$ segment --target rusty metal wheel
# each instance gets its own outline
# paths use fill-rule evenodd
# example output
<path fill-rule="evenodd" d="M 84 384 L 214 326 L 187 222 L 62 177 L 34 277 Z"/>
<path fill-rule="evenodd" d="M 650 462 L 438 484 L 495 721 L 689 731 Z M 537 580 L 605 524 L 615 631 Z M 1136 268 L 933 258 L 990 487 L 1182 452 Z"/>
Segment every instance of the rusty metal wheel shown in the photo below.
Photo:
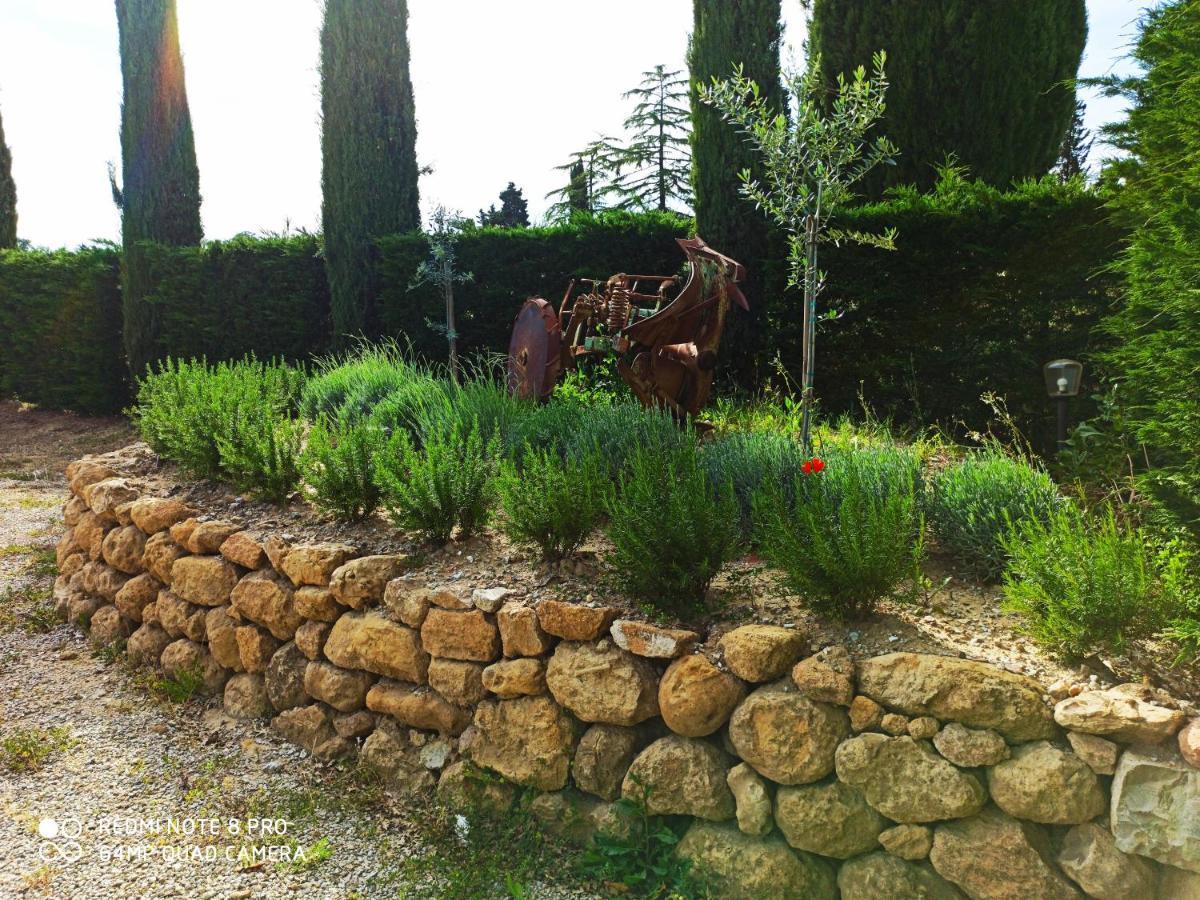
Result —
<path fill-rule="evenodd" d="M 549 397 L 556 383 L 561 370 L 561 329 L 557 314 L 551 304 L 541 298 L 533 298 L 526 301 L 516 317 L 509 349 L 507 372 L 507 384 L 510 393 L 523 399 L 543 400 Z"/>

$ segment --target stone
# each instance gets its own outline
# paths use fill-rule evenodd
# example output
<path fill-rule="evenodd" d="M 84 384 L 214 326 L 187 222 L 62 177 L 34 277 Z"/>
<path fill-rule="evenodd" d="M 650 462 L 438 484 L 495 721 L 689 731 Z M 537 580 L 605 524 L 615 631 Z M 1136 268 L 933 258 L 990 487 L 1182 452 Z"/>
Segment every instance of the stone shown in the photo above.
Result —
<path fill-rule="evenodd" d="M 483 666 L 476 663 L 447 659 L 435 658 L 430 661 L 427 676 L 428 684 L 448 701 L 463 707 L 472 707 L 482 701 L 486 695 L 483 679 Z"/>
<path fill-rule="evenodd" d="M 736 813 L 736 804 L 726 779 L 732 761 L 722 750 L 707 741 L 670 734 L 651 743 L 634 760 L 622 784 L 622 796 L 645 804 L 646 811 L 652 815 L 687 815 L 712 821 L 722 821 L 733 818 Z"/>
<path fill-rule="evenodd" d="M 186 637 L 194 641 L 206 640 L 206 608 L 189 603 L 172 591 L 160 591 L 156 604 L 158 623 L 173 637 Z"/>
<path fill-rule="evenodd" d="M 305 692 L 312 698 L 324 702 L 339 712 L 348 713 L 363 708 L 367 691 L 374 682 L 375 676 L 366 672 L 345 670 L 326 662 L 314 662 L 310 661 L 305 669 L 304 684 Z"/>
<path fill-rule="evenodd" d="M 419 688 L 409 684 L 385 680 L 381 680 L 368 691 L 366 698 L 367 708 L 374 712 L 390 715 L 402 724 L 419 729 L 453 735 L 461 734 L 470 722 L 471 713 L 443 699 L 440 695 L 426 687 Z"/>
<path fill-rule="evenodd" d="M 404 578 L 396 578 L 387 583 L 384 594 L 384 604 L 393 615 L 407 626 L 420 629 L 431 605 L 431 593 L 427 588 L 413 585 L 410 581 Z"/>
<path fill-rule="evenodd" d="M 889 737 L 875 733 L 867 733 L 847 740 L 837 749 L 835 763 L 838 778 L 847 784 L 860 788 L 869 804 L 885 816 L 899 823 L 922 823 L 971 816 L 983 807 L 988 794 L 976 776 L 957 768 L 934 752 L 928 743 L 916 741 L 909 736 Z"/>
<path fill-rule="evenodd" d="M 869 805 L 860 790 L 835 779 L 821 783 L 779 787 L 776 796 L 774 818 L 781 832 L 792 847 L 832 858 L 847 859 L 878 847 L 878 835 L 890 824 Z"/>
<path fill-rule="evenodd" d="M 228 607 L 216 607 L 208 610 L 205 616 L 205 636 L 210 652 L 223 667 L 235 671 L 244 671 L 236 635 L 238 624 L 228 613 Z"/>
<path fill-rule="evenodd" d="M 149 537 L 146 543 L 142 562 L 145 569 L 161 582 L 165 584 L 171 583 L 174 563 L 185 554 L 184 549 L 174 542 L 166 531 L 161 531 Z"/>
<path fill-rule="evenodd" d="M 756 837 L 744 834 L 733 825 L 697 820 L 691 825 L 675 850 L 679 857 L 690 862 L 695 869 L 707 877 L 710 895 L 717 900 L 745 900 L 770 897 L 774 900 L 833 900 L 838 896 L 833 869 L 828 862 L 810 854 L 794 851 L 777 835 Z"/>
<path fill-rule="evenodd" d="M 280 647 L 271 658 L 265 673 L 265 681 L 269 700 L 274 708 L 281 711 L 294 708 L 306 703 L 310 700 L 304 688 L 304 676 L 309 662 L 292 641 Z"/>
<path fill-rule="evenodd" d="M 1021 744 L 1013 750 L 1011 758 L 988 769 L 988 785 L 993 801 L 1005 812 L 1015 817 L 1043 824 L 1072 825 L 1088 821 L 1104 811 L 1106 798 L 1095 774 L 1079 757 L 1046 741 Z"/>
<path fill-rule="evenodd" d="M 437 738 L 422 746 L 418 755 L 421 765 L 428 770 L 440 770 L 449 762 L 454 748 L 449 740 L 442 738 Z"/>
<path fill-rule="evenodd" d="M 466 812 L 497 816 L 509 811 L 516 799 L 517 786 L 508 782 L 480 776 L 473 764 L 460 760 L 445 767 L 438 781 L 436 795 L 440 802 L 453 809 L 460 809 Z"/>
<path fill-rule="evenodd" d="M 933 842 L 933 830 L 927 826 L 912 824 L 895 825 L 879 833 L 878 838 L 879 843 L 887 853 L 902 859 L 914 861 L 928 857 Z"/>
<path fill-rule="evenodd" d="M 940 723 L 935 719 L 931 717 L 918 717 L 909 721 L 907 731 L 910 736 L 917 740 L 929 740 L 936 736 L 940 730 Z"/>
<path fill-rule="evenodd" d="M 157 607 L 157 599 L 143 607 L 142 618 L 143 623 L 158 625 L 159 623 Z"/>
<path fill-rule="evenodd" d="M 247 570 L 256 570 L 264 567 L 267 563 L 267 557 L 261 544 L 244 531 L 237 531 L 226 538 L 218 547 L 219 553 L 227 560 Z"/>
<path fill-rule="evenodd" d="M 279 640 L 286 641 L 293 639 L 296 630 L 304 621 L 295 607 L 294 590 L 290 584 L 270 570 L 259 570 L 249 573 L 237 582 L 230 595 L 231 605 L 239 616 L 265 627 Z"/>
<path fill-rule="evenodd" d="M 232 676 L 225 685 L 223 703 L 225 712 L 237 719 L 251 719 L 267 717 L 274 712 L 267 696 L 264 677 L 256 674 L 242 673 Z"/>
<path fill-rule="evenodd" d="M 310 586 L 304 586 L 295 590 L 293 595 L 296 612 L 301 616 L 310 620 L 327 623 L 334 623 L 347 609 L 337 602 L 329 588 Z"/>
<path fill-rule="evenodd" d="M 422 648 L 418 632 L 388 620 L 377 612 L 347 613 L 338 619 L 325 643 L 324 652 L 328 660 L 344 668 L 361 669 L 388 677 L 419 684 L 426 681 L 430 655 Z"/>
<path fill-rule="evenodd" d="M 199 521 L 196 517 L 192 517 L 173 524 L 169 529 L 169 533 L 172 540 L 186 550 L 187 545 L 192 531 L 198 526 Z"/>
<path fill-rule="evenodd" d="M 994 807 L 988 807 L 977 815 L 942 824 L 935 829 L 930 861 L 939 875 L 955 884 L 974 900 L 1081 900 L 1082 896 L 1067 879 L 1062 876 L 1052 862 L 1048 836 L 1041 826 L 1016 820 Z"/>
<path fill-rule="evenodd" d="M 884 706 L 911 716 L 929 715 L 944 721 L 956 721 L 972 727 L 993 729 L 1012 742 L 1052 738 L 1056 731 L 1050 711 L 1042 700 L 1041 686 L 1034 680 L 987 664 L 963 659 L 915 653 L 892 653 L 858 662 L 859 691 Z"/>
<path fill-rule="evenodd" d="M 782 784 L 802 784 L 818 781 L 834 770 L 834 755 L 838 745 L 849 733 L 849 721 L 844 710 L 829 704 L 817 703 L 800 694 L 789 677 L 755 689 L 734 711 L 729 724 L 729 736 L 738 756 L 767 778 Z"/>
<path fill-rule="evenodd" d="M 475 607 L 487 613 L 494 613 L 499 610 L 508 596 L 513 593 L 510 589 L 502 587 L 485 588 L 477 588 L 472 591 L 471 601 Z"/>
<path fill-rule="evenodd" d="M 337 601 L 343 605 L 355 609 L 382 601 L 386 584 L 398 576 L 410 566 L 409 558 L 401 553 L 360 557 L 346 562 L 333 571 L 330 577 L 329 587 Z"/>
<path fill-rule="evenodd" d="M 482 686 L 488 691 L 503 699 L 510 699 L 520 696 L 532 696 L 545 693 L 547 689 L 545 678 L 545 664 L 543 660 L 531 658 L 501 660 L 486 667 L 482 673 Z"/>
<path fill-rule="evenodd" d="M 361 709 L 354 712 L 337 714 L 332 717 L 332 722 L 336 733 L 343 738 L 351 739 L 365 737 L 374 731 L 376 724 L 375 715 L 367 710 Z"/>
<path fill-rule="evenodd" d="M 106 522 L 94 513 L 89 511 L 82 516 L 73 531 L 72 538 L 73 544 L 86 552 L 90 560 L 99 560 L 102 556 L 102 546 L 105 535 L 114 527 L 114 523 Z"/>
<path fill-rule="evenodd" d="M 143 608 L 156 599 L 162 585 L 154 576 L 148 573 L 143 573 L 133 577 L 123 585 L 114 596 L 114 602 L 121 615 L 135 622 L 141 622 Z"/>
<path fill-rule="evenodd" d="M 449 611 L 468 611 L 475 608 L 473 603 L 469 597 L 463 597 L 456 589 L 444 586 L 428 589 L 428 598 L 433 606 Z"/>
<path fill-rule="evenodd" d="M 481 610 L 449 611 L 438 608 L 431 608 L 420 629 L 422 645 L 432 656 L 469 661 L 488 663 L 500 656 L 501 646 L 497 627 Z"/>
<path fill-rule="evenodd" d="M 120 526 L 128 526 L 132 525 L 131 509 L 134 501 L 127 501 L 117 506 L 112 512 Z"/>
<path fill-rule="evenodd" d="M 603 641 L 599 644 L 564 642 L 558 645 L 547 667 L 546 676 L 547 685 L 555 700 L 583 721 L 632 726 L 658 715 L 658 678 L 650 662 Z"/>
<path fill-rule="evenodd" d="M 469 741 L 464 738 L 462 752 L 477 765 L 493 770 L 515 783 L 545 791 L 559 790 L 566 785 L 572 756 L 579 734 L 573 719 L 548 697 L 523 697 L 511 700 L 484 701 L 475 710 L 473 735 Z"/>
<path fill-rule="evenodd" d="M 142 560 L 147 539 L 145 534 L 133 525 L 108 530 L 102 542 L 101 555 L 106 563 L 121 572 L 132 575 L 138 574 L 144 571 Z"/>
<path fill-rule="evenodd" d="M 564 791 L 541 793 L 530 802 L 529 812 L 542 826 L 545 831 L 563 841 L 578 846 L 586 846 L 596 833 L 595 810 L 600 804 L 598 800 Z"/>
<path fill-rule="evenodd" d="M 880 728 L 887 734 L 893 736 L 900 736 L 908 734 L 909 719 L 901 714 L 889 713 L 883 716 L 880 723 Z"/>
<path fill-rule="evenodd" d="M 1153 896 L 1157 885 L 1157 874 L 1152 863 L 1140 857 L 1123 853 L 1118 849 L 1110 832 L 1102 826 L 1090 822 L 1074 826 L 1067 832 L 1057 857 L 1060 868 L 1090 896 L 1104 900 L 1139 900 Z"/>
<path fill-rule="evenodd" d="M 360 763 L 368 769 L 391 779 L 401 779 L 413 773 L 416 767 L 411 750 L 397 727 L 385 727 L 388 723 L 386 719 L 383 724 L 370 734 L 363 743 L 360 753 Z"/>
<path fill-rule="evenodd" d="M 64 505 L 62 510 L 63 522 L 69 528 L 75 526 L 83 514 L 89 511 L 87 504 L 81 497 L 71 496 Z"/>
<path fill-rule="evenodd" d="M 1154 896 L 1160 900 L 1200 900 L 1200 873 L 1185 871 L 1172 866 L 1160 866 L 1158 890 Z"/>
<path fill-rule="evenodd" d="M 1102 737 L 1074 732 L 1067 732 L 1067 739 L 1074 752 L 1098 775 L 1113 775 L 1121 752 L 1121 746 Z"/>
<path fill-rule="evenodd" d="M 230 602 L 231 594 L 240 583 L 238 570 L 234 565 L 217 556 L 185 556 L 176 560 L 171 570 L 171 586 L 173 591 L 190 602 L 209 607 L 219 606 Z M 255 578 L 263 573 L 255 573 L 246 578 Z"/>
<path fill-rule="evenodd" d="M 64 470 L 71 492 L 77 496 L 82 496 L 86 487 L 105 479 L 115 477 L 117 473 L 111 468 L 92 459 L 87 458 L 71 462 Z"/>
<path fill-rule="evenodd" d="M 287 554 L 291 547 L 290 543 L 278 535 L 270 535 L 262 542 L 263 550 L 271 566 L 283 575 L 283 564 Z"/>
<path fill-rule="evenodd" d="M 726 781 L 734 797 L 739 830 L 746 834 L 757 836 L 763 836 L 770 832 L 774 825 L 772 799 L 764 779 L 749 765 L 743 762 L 730 769 L 726 776 Z"/>
<path fill-rule="evenodd" d="M 68 623 L 77 624 L 86 628 L 92 615 L 103 605 L 103 599 L 92 595 L 78 594 L 71 596 L 68 607 L 67 618 Z"/>
<path fill-rule="evenodd" d="M 940 754 L 952 763 L 963 768 L 972 768 L 995 765 L 1009 758 L 1010 752 L 1008 745 L 999 734 L 989 729 L 972 729 L 956 721 L 948 724 L 933 737 L 934 746 Z"/>
<path fill-rule="evenodd" d="M 1176 737 L 1181 755 L 1185 761 L 1194 768 L 1200 768 L 1200 718 L 1195 718 L 1182 728 Z"/>
<path fill-rule="evenodd" d="M 867 697 L 859 695 L 853 698 L 849 708 L 849 716 L 851 728 L 854 732 L 872 731 L 881 727 L 882 721 L 886 711 L 881 705 Z"/>
<path fill-rule="evenodd" d="M 755 683 L 773 681 L 784 675 L 804 653 L 806 642 L 803 635 L 796 630 L 771 625 L 753 624 L 739 627 L 724 635 L 718 644 L 724 650 L 724 660 L 734 675 L 748 682 Z"/>
<path fill-rule="evenodd" d="M 325 622 L 307 621 L 296 630 L 294 638 L 296 645 L 307 658 L 314 661 L 322 659 L 324 645 L 333 626 Z"/>
<path fill-rule="evenodd" d="M 700 637 L 696 632 L 655 626 L 645 622 L 631 620 L 619 619 L 612 623 L 610 633 L 616 645 L 641 657 L 664 659 L 674 659 L 691 651 Z"/>
<path fill-rule="evenodd" d="M 840 867 L 837 882 L 842 900 L 908 900 L 915 897 L 924 900 L 961 900 L 964 896 L 956 887 L 941 877 L 928 864 L 916 864 L 883 852 L 874 852 L 850 860 Z"/>
<path fill-rule="evenodd" d="M 130 510 L 131 521 L 145 534 L 150 535 L 169 529 L 173 525 L 194 515 L 194 511 L 181 501 L 168 498 L 144 497 L 133 501 Z"/>
<path fill-rule="evenodd" d="M 240 531 L 240 526 L 230 522 L 212 520 L 197 523 L 188 536 L 185 546 L 192 554 L 214 554 L 218 553 L 226 539 Z"/>
<path fill-rule="evenodd" d="M 1181 711 L 1163 706 L 1156 702 L 1151 692 L 1136 684 L 1128 684 L 1102 691 L 1088 691 L 1061 701 L 1055 706 L 1054 719 L 1063 727 L 1072 731 L 1101 736 L 1122 744 L 1157 744 L 1173 737 L 1183 726 L 1187 716 Z"/>
<path fill-rule="evenodd" d="M 318 747 L 336 738 L 328 712 L 319 704 L 301 706 L 283 711 L 271 721 L 271 729 L 286 740 L 303 748 L 314 754 Z"/>
<path fill-rule="evenodd" d="M 692 654 L 674 661 L 667 669 L 659 684 L 658 701 L 662 717 L 672 731 L 687 737 L 701 737 L 714 733 L 727 722 L 733 711 L 746 695 L 745 684 L 732 675 L 717 668 L 708 658 L 701 654 Z"/>
<path fill-rule="evenodd" d="M 792 679 L 800 693 L 815 701 L 850 706 L 854 696 L 854 664 L 845 646 L 833 645 L 820 650 L 817 654 L 801 660 L 792 668 Z"/>
<path fill-rule="evenodd" d="M 1178 754 L 1167 748 L 1140 747 L 1127 749 L 1121 756 L 1111 786 L 1110 826 L 1119 850 L 1152 858 L 1166 865 L 1200 873 L 1200 778 L 1200 771 L 1189 766 Z"/>
<path fill-rule="evenodd" d="M 198 675 L 201 679 L 203 691 L 211 695 L 221 691 L 230 673 L 216 662 L 204 645 L 195 641 L 184 638 L 174 641 L 164 649 L 159 661 L 165 676 L 179 680 L 184 679 L 191 675 Z"/>
<path fill-rule="evenodd" d="M 282 642 L 265 630 L 255 625 L 241 625 L 235 628 L 235 638 L 242 670 L 252 673 L 261 673 L 265 672 L 274 656 L 282 646 Z"/>
<path fill-rule="evenodd" d="M 129 660 L 134 666 L 143 665 L 157 666 L 164 650 L 172 642 L 172 638 L 159 626 L 154 624 L 143 624 L 131 634 L 126 643 L 126 653 Z"/>
<path fill-rule="evenodd" d="M 137 500 L 139 496 L 138 491 L 126 479 L 118 477 L 112 477 L 97 482 L 86 487 L 83 491 L 83 497 L 93 512 L 100 516 L 109 516 L 115 520 L 114 511 L 119 505 Z"/>
<path fill-rule="evenodd" d="M 103 647 L 112 645 L 127 638 L 132 631 L 129 620 L 123 619 L 116 607 L 111 605 L 106 605 L 96 610 L 90 618 L 89 627 L 90 632 L 89 637 L 94 646 Z"/>
<path fill-rule="evenodd" d="M 541 628 L 536 611 L 532 608 L 514 603 L 508 603 L 503 606 L 497 615 L 497 623 L 500 631 L 503 653 L 505 657 L 539 656 L 548 652 L 554 644 L 553 639 Z"/>
<path fill-rule="evenodd" d="M 596 641 L 611 625 L 618 615 L 618 610 L 610 607 L 591 607 L 580 604 L 554 600 L 544 600 L 536 608 L 537 618 L 542 629 L 547 633 L 568 641 Z"/>
<path fill-rule="evenodd" d="M 572 764 L 571 773 L 577 787 L 581 790 L 612 802 L 619 797 L 622 783 L 640 744 L 638 733 L 632 728 L 598 723 L 588 728 L 579 741 Z"/>
<path fill-rule="evenodd" d="M 272 564 L 297 587 L 308 585 L 324 587 L 329 585 L 334 571 L 348 561 L 357 551 L 347 544 L 323 543 L 319 544 L 288 546 L 285 550 L 275 545 L 263 547 L 270 557 L 274 551 L 278 560 L 272 559 Z"/>

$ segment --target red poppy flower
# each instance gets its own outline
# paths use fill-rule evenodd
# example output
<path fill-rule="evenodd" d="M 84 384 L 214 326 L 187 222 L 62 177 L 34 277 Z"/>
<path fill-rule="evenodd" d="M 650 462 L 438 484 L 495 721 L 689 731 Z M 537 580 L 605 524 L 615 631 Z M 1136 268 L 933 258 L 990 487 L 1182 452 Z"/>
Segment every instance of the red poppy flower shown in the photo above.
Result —
<path fill-rule="evenodd" d="M 811 461 L 813 473 L 820 473 L 825 468 L 825 464 L 823 460 L 815 456 Z"/>
<path fill-rule="evenodd" d="M 812 473 L 813 469 L 813 463 L 810 461 L 805 461 L 800 467 L 803 474 L 807 475 Z"/>

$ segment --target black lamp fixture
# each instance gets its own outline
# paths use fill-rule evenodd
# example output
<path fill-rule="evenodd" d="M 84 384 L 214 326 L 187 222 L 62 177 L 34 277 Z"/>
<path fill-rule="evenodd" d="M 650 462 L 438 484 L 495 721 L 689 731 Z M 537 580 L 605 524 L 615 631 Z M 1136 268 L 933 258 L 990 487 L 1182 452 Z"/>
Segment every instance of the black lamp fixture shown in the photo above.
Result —
<path fill-rule="evenodd" d="M 1064 446 L 1067 440 L 1068 421 L 1067 412 L 1070 398 L 1077 396 L 1081 387 L 1083 365 L 1079 362 L 1069 359 L 1056 359 L 1044 365 L 1043 370 L 1048 394 L 1057 406 L 1057 441 L 1060 449 Z"/>

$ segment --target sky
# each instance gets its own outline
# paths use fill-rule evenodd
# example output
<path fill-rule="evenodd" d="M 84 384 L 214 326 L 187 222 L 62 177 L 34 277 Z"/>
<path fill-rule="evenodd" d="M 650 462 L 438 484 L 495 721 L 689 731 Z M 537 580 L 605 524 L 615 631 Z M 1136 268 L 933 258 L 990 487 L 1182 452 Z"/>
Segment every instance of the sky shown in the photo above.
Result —
<path fill-rule="evenodd" d="M 630 104 L 621 95 L 657 64 L 684 70 L 691 0 L 608 0 L 601 6 L 574 0 L 409 0 L 413 79 L 418 121 L 417 161 L 434 169 L 420 184 L 423 210 L 437 203 L 471 214 L 494 203 L 510 179 L 523 189 L 535 221 L 550 203 L 543 196 L 565 180 L 554 168 L 598 134 L 618 134 Z M 320 163 L 318 62 L 319 0 L 177 0 L 187 88 L 196 138 L 205 237 L 226 238 L 242 232 L 318 229 L 320 220 Z M 18 234 L 36 245 L 57 247 L 119 237 L 119 221 L 106 176 L 110 160 L 120 169 L 119 125 L 121 85 L 114 6 L 111 0 L 0 0 L 0 108 L 18 190 Z M 1080 74 L 1090 76 L 1130 71 L 1125 59 L 1144 0 L 1087 0 L 1091 30 Z M 1121 102 L 1084 92 L 1090 128 L 1121 117 Z M 786 40 L 797 59 L 804 26 L 799 0 L 784 0 Z M 1097 146 L 1093 163 L 1105 153 Z"/>

